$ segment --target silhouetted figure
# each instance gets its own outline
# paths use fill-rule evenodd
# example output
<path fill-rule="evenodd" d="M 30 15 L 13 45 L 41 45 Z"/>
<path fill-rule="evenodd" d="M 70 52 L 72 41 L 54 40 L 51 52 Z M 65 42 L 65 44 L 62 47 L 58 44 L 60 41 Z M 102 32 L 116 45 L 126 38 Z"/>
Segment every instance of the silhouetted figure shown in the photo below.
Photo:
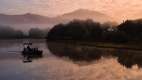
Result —
<path fill-rule="evenodd" d="M 32 54 L 32 49 L 28 44 L 27 47 L 25 47 L 22 53 L 23 56 L 25 61 L 31 62 Z"/>
<path fill-rule="evenodd" d="M 27 53 L 27 60 L 31 60 L 32 56 L 32 50 L 30 46 L 28 44 L 27 48 L 28 52 Z"/>
<path fill-rule="evenodd" d="M 27 62 L 31 62 L 33 58 L 34 59 L 37 58 L 41 58 L 42 56 L 43 51 L 38 49 L 39 48 L 32 48 L 29 46 L 33 44 L 31 43 L 24 43 L 24 48 L 22 52 L 22 54 L 24 58 L 24 60 L 22 61 Z"/>

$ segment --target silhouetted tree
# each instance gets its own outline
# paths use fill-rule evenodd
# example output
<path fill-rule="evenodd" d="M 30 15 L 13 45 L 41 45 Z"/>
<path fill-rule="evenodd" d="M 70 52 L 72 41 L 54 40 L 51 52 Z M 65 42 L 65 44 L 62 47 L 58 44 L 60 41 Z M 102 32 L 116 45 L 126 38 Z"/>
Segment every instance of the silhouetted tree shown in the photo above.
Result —
<path fill-rule="evenodd" d="M 46 36 L 46 34 L 47 32 L 38 28 L 31 28 L 29 31 L 29 38 L 40 39 L 47 37 Z"/>
<path fill-rule="evenodd" d="M 59 24 L 55 26 L 50 30 L 47 36 L 48 40 L 92 40 L 96 41 L 101 40 L 101 38 L 103 30 L 101 27 L 102 26 L 98 23 L 96 23 L 91 20 L 82 21 L 80 20 L 76 20 L 72 21 L 66 24 Z"/>
<path fill-rule="evenodd" d="M 24 38 L 25 36 L 25 34 L 21 31 L 20 30 L 16 30 L 8 26 L 2 26 L 1 24 L 0 29 L 0 39 L 9 39 L 20 38 Z"/>
<path fill-rule="evenodd" d="M 80 41 L 97 41 L 114 43 L 118 43 L 120 44 L 124 43 L 131 44 L 128 42 L 133 42 L 137 43 L 139 40 L 139 44 L 142 43 L 142 20 L 137 20 L 131 21 L 133 20 L 128 20 L 117 26 L 111 26 L 107 24 L 102 24 L 94 22 L 91 20 L 82 21 L 78 20 L 74 20 L 66 24 L 59 24 L 53 27 L 49 32 L 46 39 L 54 41 L 55 40 L 75 40 L 79 42 Z M 142 55 L 137 53 L 140 53 L 140 51 L 138 51 L 130 53 L 129 51 L 125 50 L 129 48 L 130 47 L 125 47 L 123 50 L 123 47 L 119 49 L 116 49 L 116 52 L 111 54 L 113 56 L 117 57 L 119 62 L 127 67 L 131 67 L 136 64 L 141 67 L 142 67 Z M 104 55 L 104 54 L 99 51 L 97 51 L 97 50 L 90 52 L 94 54 L 90 54 L 90 53 L 83 51 L 86 49 L 82 49 L 83 50 L 82 52 L 84 53 L 79 54 L 81 51 L 81 48 L 80 50 L 76 49 L 68 50 L 71 48 L 64 47 L 66 48 L 60 47 L 66 50 L 66 52 L 60 52 L 62 53 L 55 52 L 55 55 L 62 56 L 67 56 L 70 58 L 77 60 L 82 60 L 87 59 L 85 60 L 93 59 L 97 59 Z M 54 49 L 50 51 L 55 51 Z M 105 55 L 109 55 L 107 54 L 105 54 Z M 50 44 L 49 47 L 50 49 Z M 74 50 L 75 52 L 72 51 Z M 136 53 L 138 54 L 133 54 Z M 136 48 L 135 50 L 137 50 Z M 97 53 L 94 53 L 95 52 Z"/>
<path fill-rule="evenodd" d="M 129 41 L 141 41 L 142 39 L 142 20 L 136 20 L 134 21 L 128 20 L 118 26 L 118 30 L 121 31 L 123 31 L 125 34 L 126 32 L 126 34 L 129 39 Z"/>

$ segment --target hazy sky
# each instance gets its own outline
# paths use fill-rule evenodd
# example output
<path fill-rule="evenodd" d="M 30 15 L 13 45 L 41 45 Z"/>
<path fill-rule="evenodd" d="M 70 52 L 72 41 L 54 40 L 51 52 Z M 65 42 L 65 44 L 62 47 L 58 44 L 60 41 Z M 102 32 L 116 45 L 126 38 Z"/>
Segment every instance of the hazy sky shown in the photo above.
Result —
<path fill-rule="evenodd" d="M 108 15 L 115 18 L 117 20 L 122 20 L 138 18 L 142 18 L 142 0 L 0 0 L 0 13 L 15 14 L 17 14 L 30 13 L 28 12 L 33 13 L 40 14 L 48 16 L 54 16 L 65 13 L 70 12 L 79 8 L 88 9 L 98 11 L 100 12 Z"/>

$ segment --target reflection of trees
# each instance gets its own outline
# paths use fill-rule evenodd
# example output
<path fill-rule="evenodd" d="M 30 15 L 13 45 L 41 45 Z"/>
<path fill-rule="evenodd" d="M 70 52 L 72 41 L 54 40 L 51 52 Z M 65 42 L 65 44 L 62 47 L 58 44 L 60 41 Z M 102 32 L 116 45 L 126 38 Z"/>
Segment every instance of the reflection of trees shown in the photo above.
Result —
<path fill-rule="evenodd" d="M 73 40 L 77 42 L 81 41 L 85 41 L 87 42 L 91 41 L 98 42 L 96 41 L 102 42 L 119 43 L 121 44 L 124 43 L 130 44 L 134 42 L 135 43 L 139 42 L 139 46 L 142 46 L 140 45 L 142 42 L 142 20 L 133 20 L 135 21 L 129 20 L 124 22 L 117 26 L 111 26 L 107 24 L 103 24 L 103 25 L 99 23 L 94 22 L 90 20 L 84 21 L 76 20 L 66 24 L 59 24 L 55 26 L 49 32 L 47 38 L 49 41 L 60 40 Z M 131 52 L 127 52 L 127 48 L 126 50 L 123 50 L 123 46 L 122 48 L 118 49 L 118 52 L 116 49 L 116 52 L 110 55 L 113 55 L 118 58 L 118 60 L 119 62 L 127 67 L 130 67 L 136 64 L 141 67 L 142 65 L 142 58 L 141 51 Z M 82 49 L 83 50 L 81 54 L 78 53 L 80 52 L 71 52 L 76 50 L 71 50 L 71 51 L 67 49 L 63 49 L 69 52 L 67 52 L 63 53 L 63 51 L 60 55 L 58 52 L 54 52 L 56 53 L 55 55 L 63 56 L 67 56 L 73 59 L 79 60 L 83 60 L 96 59 L 101 57 L 99 56 L 103 56 L 100 51 L 94 50 L 91 54 L 90 50 L 86 52 L 84 51 L 86 50 Z M 54 51 L 56 50 L 51 50 Z M 128 47 L 129 49 L 129 46 Z"/>

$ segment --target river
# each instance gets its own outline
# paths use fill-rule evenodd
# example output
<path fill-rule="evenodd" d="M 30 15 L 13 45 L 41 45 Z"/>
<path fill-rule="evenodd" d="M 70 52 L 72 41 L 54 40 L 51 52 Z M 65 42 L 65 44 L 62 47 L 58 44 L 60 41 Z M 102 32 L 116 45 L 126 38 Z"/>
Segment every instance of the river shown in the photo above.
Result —
<path fill-rule="evenodd" d="M 23 44 L 23 40 L 0 40 L 0 80 L 142 80 L 142 69 L 137 67 L 136 65 L 131 68 L 127 68 L 118 63 L 117 59 L 115 58 L 101 58 L 100 60 L 89 62 L 75 62 L 67 58 L 60 58 L 53 55 L 48 49 L 46 44 L 45 41 L 34 41 L 34 46 L 35 46 L 43 50 L 44 52 L 44 56 L 43 58 L 34 60 L 30 63 L 23 63 L 21 53 L 18 51 L 21 51 L 23 47 L 22 42 Z"/>

